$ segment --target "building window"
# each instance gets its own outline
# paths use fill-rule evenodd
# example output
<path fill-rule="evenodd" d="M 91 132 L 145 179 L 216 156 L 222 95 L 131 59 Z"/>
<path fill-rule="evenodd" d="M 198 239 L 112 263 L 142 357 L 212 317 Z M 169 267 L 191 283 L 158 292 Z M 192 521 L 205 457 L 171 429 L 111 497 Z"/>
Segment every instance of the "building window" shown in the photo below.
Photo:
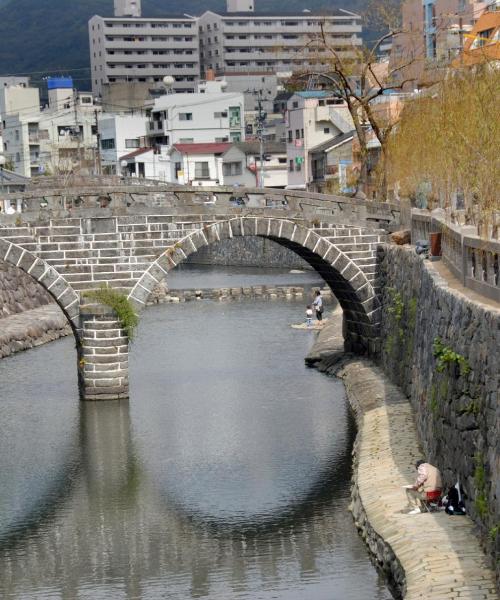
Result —
<path fill-rule="evenodd" d="M 193 114 L 191 113 L 179 113 L 179 120 L 182 121 L 192 121 L 193 119 Z"/>
<path fill-rule="evenodd" d="M 209 163 L 207 162 L 195 162 L 195 179 L 209 179 L 210 175 L 209 170 Z"/>
<path fill-rule="evenodd" d="M 112 138 L 108 139 L 102 139 L 101 142 L 101 148 L 104 150 L 110 150 L 115 149 L 115 140 Z"/>
<path fill-rule="evenodd" d="M 324 128 L 324 134 L 329 134 L 330 132 L 330 128 Z"/>
<path fill-rule="evenodd" d="M 294 163 L 293 159 L 290 159 L 289 162 L 289 172 L 293 172 L 294 170 Z"/>
<path fill-rule="evenodd" d="M 223 111 L 219 112 L 215 112 L 214 114 L 214 118 L 216 119 L 223 118 L 227 118 L 228 114 L 228 112 L 226 111 Z"/>
<path fill-rule="evenodd" d="M 279 157 L 278 159 L 278 163 L 281 164 L 286 164 L 286 158 L 284 157 Z"/>
<path fill-rule="evenodd" d="M 230 162 L 226 163 L 223 163 L 223 175 L 226 176 L 238 176 L 242 174 L 242 163 L 240 162 Z"/>
<path fill-rule="evenodd" d="M 300 139 L 300 131 L 301 130 L 297 129 L 295 131 L 295 139 Z"/>
<path fill-rule="evenodd" d="M 293 134 L 292 130 L 288 130 L 288 141 L 290 144 L 293 140 Z"/>
<path fill-rule="evenodd" d="M 301 167 L 301 162 L 299 161 L 300 162 L 296 162 L 295 169 L 298 173 L 299 172 L 302 170 Z"/>
<path fill-rule="evenodd" d="M 301 129 L 301 139 L 304 139 L 304 129 Z"/>
<path fill-rule="evenodd" d="M 125 147 L 128 148 L 140 148 L 139 139 L 126 139 L 125 142 Z"/>
<path fill-rule="evenodd" d="M 294 109 L 298 108 L 298 101 L 294 101 L 292 104 L 292 106 Z"/>
<path fill-rule="evenodd" d="M 182 163 L 180 162 L 176 162 L 175 165 L 175 175 L 176 179 L 179 179 L 179 172 L 183 171 L 182 170 Z"/>

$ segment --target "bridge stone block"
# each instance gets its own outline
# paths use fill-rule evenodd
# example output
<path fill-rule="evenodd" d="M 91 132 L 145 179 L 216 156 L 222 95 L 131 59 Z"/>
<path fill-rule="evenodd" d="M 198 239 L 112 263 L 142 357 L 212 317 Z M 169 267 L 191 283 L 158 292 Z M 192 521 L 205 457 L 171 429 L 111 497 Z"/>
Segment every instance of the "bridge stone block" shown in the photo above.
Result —
<path fill-rule="evenodd" d="M 160 267 L 164 270 L 168 272 L 169 270 L 173 268 L 174 265 L 172 263 L 169 259 L 168 255 L 165 253 L 158 258 L 156 262 L 159 268 Z"/>
<path fill-rule="evenodd" d="M 50 267 L 50 268 L 44 270 L 44 272 L 37 278 L 39 282 L 47 288 L 51 285 L 55 283 L 60 276 L 58 272 L 54 268 Z M 61 293 L 62 289 L 58 292 Z M 52 291 L 53 295 L 56 294 Z M 49 265 L 45 265 L 46 268 Z"/>
<path fill-rule="evenodd" d="M 12 243 L 5 241 L 7 240 L 0 239 L 0 260 L 4 260 L 7 253 L 11 244 Z"/>
<path fill-rule="evenodd" d="M 280 237 L 289 241 L 292 236 L 295 224 L 293 222 L 286 220 L 282 220 L 280 224 Z"/>
<path fill-rule="evenodd" d="M 282 221 L 278 219 L 271 219 L 270 232 L 270 236 L 273 237 L 278 238 L 280 237 L 280 233 L 281 225 Z"/>
<path fill-rule="evenodd" d="M 146 271 L 140 280 L 140 284 L 151 292 L 158 283 L 151 275 L 150 271 Z"/>
<path fill-rule="evenodd" d="M 373 297 L 376 296 L 372 287 L 368 282 L 361 287 L 356 290 L 356 295 L 357 299 L 361 304 Z"/>
<path fill-rule="evenodd" d="M 258 219 L 255 217 L 244 217 L 241 219 L 243 226 L 243 232 L 245 236 L 252 236 L 256 235 L 257 229 Z"/>
<path fill-rule="evenodd" d="M 12 244 L 8 253 L 6 253 L 7 259 L 11 264 L 16 265 L 19 261 L 20 260 L 23 253 L 23 248 L 20 247 L 16 245 Z"/>
<path fill-rule="evenodd" d="M 159 259 L 149 267 L 148 272 L 149 274 L 159 282 L 163 281 L 167 276 L 165 272 L 166 268 L 165 267 L 161 268 L 160 265 L 159 260 L 161 259 Z"/>
<path fill-rule="evenodd" d="M 237 219 L 231 219 L 230 224 L 233 236 L 238 237 L 242 235 L 243 233 L 242 222 L 240 218 L 235 218 Z"/>
<path fill-rule="evenodd" d="M 293 235 L 293 242 L 299 245 L 299 246 L 303 246 L 310 230 L 302 226 L 297 225 L 295 232 Z M 293 229 L 292 232 L 293 234 Z"/>
<path fill-rule="evenodd" d="M 349 280 L 349 282 L 353 289 L 356 290 L 363 285 L 363 284 L 367 282 L 365 274 L 359 270 L 358 270 L 356 274 Z"/>
<path fill-rule="evenodd" d="M 269 231 L 270 231 L 271 226 L 271 222 L 270 224 L 271 219 L 262 217 L 258 219 L 257 226 L 257 235 L 262 236 L 267 236 Z"/>
<path fill-rule="evenodd" d="M 195 246 L 197 250 L 207 245 L 206 241 L 206 237 L 202 231 L 203 230 L 196 230 L 190 237 L 191 240 Z"/>
<path fill-rule="evenodd" d="M 341 273 L 349 266 L 350 262 L 349 258 L 344 254 L 340 252 L 339 252 L 335 260 L 331 262 L 332 267 L 340 274 Z"/>
<path fill-rule="evenodd" d="M 26 252 L 22 257 L 18 265 L 19 267 L 20 268 L 27 272 L 31 267 L 35 261 L 37 257 L 29 252 Z"/>

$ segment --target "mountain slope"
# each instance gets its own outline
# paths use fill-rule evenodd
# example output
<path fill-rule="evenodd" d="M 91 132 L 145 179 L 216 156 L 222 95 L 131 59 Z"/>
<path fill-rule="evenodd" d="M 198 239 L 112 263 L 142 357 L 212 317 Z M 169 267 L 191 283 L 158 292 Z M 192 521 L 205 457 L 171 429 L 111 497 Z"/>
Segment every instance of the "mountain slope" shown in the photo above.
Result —
<path fill-rule="evenodd" d="M 39 81 L 43 75 L 58 74 L 72 75 L 78 88 L 84 89 L 89 87 L 89 55 L 87 22 L 94 13 L 105 16 L 112 15 L 113 7 L 113 0 L 0 0 L 0 75 L 11 74 L 32 74 L 34 82 Z M 257 8 L 262 11 L 297 10 L 342 7 L 355 10 L 363 5 L 363 0 L 256 0 Z M 144 16 L 162 16 L 179 12 L 178 4 L 172 0 L 143 0 L 142 4 Z M 182 0 L 182 12 L 195 15 L 200 14 L 205 10 L 225 10 L 225 0 Z"/>

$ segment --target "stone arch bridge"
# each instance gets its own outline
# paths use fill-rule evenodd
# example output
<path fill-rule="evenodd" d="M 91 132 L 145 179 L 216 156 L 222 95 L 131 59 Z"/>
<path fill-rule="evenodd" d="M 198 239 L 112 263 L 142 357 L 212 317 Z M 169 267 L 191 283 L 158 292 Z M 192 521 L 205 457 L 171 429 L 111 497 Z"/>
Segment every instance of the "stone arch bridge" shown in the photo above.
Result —
<path fill-rule="evenodd" d="M 104 285 L 118 289 L 126 294 L 139 314 L 153 289 L 167 276 L 169 271 L 201 248 L 226 239 L 257 236 L 269 239 L 293 251 L 306 261 L 320 274 L 337 298 L 344 311 L 344 331 L 346 350 L 371 354 L 377 350 L 380 309 L 377 282 L 377 246 L 385 240 L 387 223 L 398 221 L 389 205 L 382 205 L 375 220 L 355 214 L 343 198 L 345 218 L 341 218 L 327 203 L 338 202 L 332 197 L 306 198 L 313 201 L 313 207 L 300 210 L 283 201 L 278 211 L 274 206 L 236 207 L 218 201 L 223 192 L 217 189 L 217 206 L 188 204 L 172 207 L 147 206 L 135 207 L 113 207 L 72 210 L 68 208 L 29 210 L 13 219 L 4 217 L 0 222 L 0 259 L 20 268 L 39 282 L 53 297 L 71 323 L 77 343 L 79 384 L 82 398 L 92 400 L 128 397 L 128 364 L 129 340 L 117 317 L 106 307 L 86 304 L 82 292 Z"/>

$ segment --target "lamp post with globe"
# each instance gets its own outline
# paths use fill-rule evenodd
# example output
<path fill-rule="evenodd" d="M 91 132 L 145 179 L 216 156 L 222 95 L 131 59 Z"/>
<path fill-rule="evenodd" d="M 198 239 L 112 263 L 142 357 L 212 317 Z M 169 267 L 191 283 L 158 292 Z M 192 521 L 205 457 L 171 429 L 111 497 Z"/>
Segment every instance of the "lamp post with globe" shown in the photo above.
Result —
<path fill-rule="evenodd" d="M 123 177 L 127 177 L 127 172 L 128 162 L 125 160 L 121 160 L 120 164 L 122 175 Z"/>

